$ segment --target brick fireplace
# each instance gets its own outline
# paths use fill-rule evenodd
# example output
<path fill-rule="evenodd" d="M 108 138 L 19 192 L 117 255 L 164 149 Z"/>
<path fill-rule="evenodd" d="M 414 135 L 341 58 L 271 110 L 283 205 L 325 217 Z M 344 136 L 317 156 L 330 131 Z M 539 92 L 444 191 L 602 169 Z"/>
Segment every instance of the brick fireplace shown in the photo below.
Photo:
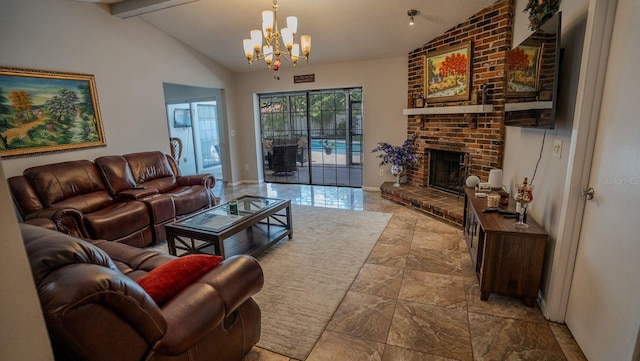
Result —
<path fill-rule="evenodd" d="M 494 105 L 494 111 L 490 113 L 464 114 L 448 114 L 410 115 L 407 120 L 407 134 L 418 133 L 416 141 L 424 159 L 419 166 L 410 171 L 407 178 L 410 184 L 421 187 L 429 187 L 429 170 L 430 150 L 440 150 L 468 154 L 468 171 L 486 181 L 491 168 L 501 168 L 505 137 L 504 112 L 506 80 L 505 76 L 506 52 L 511 49 L 513 6 L 512 0 L 504 0 L 486 8 L 444 34 L 408 54 L 408 98 L 416 94 L 424 94 L 424 57 L 427 53 L 470 42 L 472 46 L 471 73 L 471 88 L 481 92 L 480 87 L 487 87 L 486 103 Z M 437 105 L 442 106 L 468 105 L 470 101 L 455 101 Z"/>
<path fill-rule="evenodd" d="M 409 171 L 407 175 L 408 186 L 393 188 L 385 183 L 381 188 L 383 196 L 439 217 L 451 222 L 461 224 L 462 220 L 460 196 L 446 194 L 439 196 L 430 184 L 430 179 L 456 177 L 450 168 L 446 168 L 443 175 L 430 174 L 430 163 L 434 154 L 440 151 L 452 152 L 458 158 L 461 154 L 464 159 L 459 166 L 465 177 L 471 174 L 476 175 L 486 182 L 491 168 L 502 168 L 505 134 L 504 113 L 506 81 L 506 54 L 511 48 L 514 5 L 512 0 L 499 1 L 479 12 L 470 18 L 419 48 L 408 54 L 408 101 L 416 94 L 424 95 L 424 56 L 428 53 L 435 52 L 466 43 L 471 43 L 470 89 L 482 93 L 481 86 L 487 90 L 484 103 L 493 105 L 493 112 L 464 114 L 424 114 L 407 116 L 407 135 L 417 134 L 416 142 L 419 152 L 423 154 L 421 163 Z M 434 105 L 441 107 L 470 105 L 470 99 L 461 101 L 449 101 Z"/>

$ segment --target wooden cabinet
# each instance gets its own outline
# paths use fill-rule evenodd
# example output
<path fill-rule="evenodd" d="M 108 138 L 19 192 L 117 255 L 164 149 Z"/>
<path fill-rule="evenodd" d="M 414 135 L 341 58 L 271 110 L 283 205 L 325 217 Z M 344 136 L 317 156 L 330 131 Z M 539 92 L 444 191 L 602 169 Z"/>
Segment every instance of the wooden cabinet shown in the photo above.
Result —
<path fill-rule="evenodd" d="M 506 218 L 500 213 L 482 213 L 483 209 L 487 208 L 487 199 L 475 197 L 475 189 L 465 188 L 464 231 L 467 244 L 479 282 L 482 300 L 488 300 L 490 293 L 497 293 L 520 297 L 524 298 L 527 306 L 533 307 L 537 298 L 543 264 L 547 234 L 544 229 L 530 218 L 526 221 L 530 228 L 523 229 L 514 227 L 516 220 L 512 218 Z M 511 199 L 509 206 L 503 209 L 515 210 L 515 202 Z"/>

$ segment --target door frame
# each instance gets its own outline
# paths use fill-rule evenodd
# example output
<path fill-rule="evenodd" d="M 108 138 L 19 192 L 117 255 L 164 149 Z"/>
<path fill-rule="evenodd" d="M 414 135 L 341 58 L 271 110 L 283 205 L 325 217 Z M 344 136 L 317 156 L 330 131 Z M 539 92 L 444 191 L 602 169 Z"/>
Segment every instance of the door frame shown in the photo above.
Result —
<path fill-rule="evenodd" d="M 554 252 L 552 266 L 554 270 L 551 275 L 546 297 L 542 299 L 541 307 L 546 318 L 552 321 L 564 323 L 568 302 L 585 206 L 585 200 L 580 191 L 588 188 L 589 178 L 595 145 L 596 132 L 600 115 L 600 111 L 615 15 L 617 0 L 590 0 L 587 21 L 579 81 L 569 154 L 567 174 L 565 180 L 556 245 Z"/>

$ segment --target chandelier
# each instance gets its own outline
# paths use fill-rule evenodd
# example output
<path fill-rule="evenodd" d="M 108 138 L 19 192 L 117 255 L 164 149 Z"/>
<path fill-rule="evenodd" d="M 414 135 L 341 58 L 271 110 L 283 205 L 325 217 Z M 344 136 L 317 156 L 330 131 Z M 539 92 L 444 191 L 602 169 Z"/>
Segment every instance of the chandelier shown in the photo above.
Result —
<path fill-rule="evenodd" d="M 243 39 L 245 55 L 250 66 L 254 59 L 259 60 L 264 60 L 268 69 L 273 70 L 275 79 L 279 79 L 279 69 L 281 64 L 281 60 L 284 59 L 292 63 L 294 67 L 296 66 L 301 52 L 307 62 L 308 62 L 311 44 L 311 38 L 308 34 L 300 36 L 300 44 L 296 43 L 297 23 L 297 18 L 293 16 L 286 17 L 287 27 L 279 30 L 277 20 L 277 13 L 278 7 L 277 0 L 273 0 L 272 10 L 266 10 L 262 12 L 262 30 L 252 30 L 250 33 L 250 39 Z M 263 37 L 266 45 L 263 45 Z M 284 44 L 284 48 L 280 47 Z"/>

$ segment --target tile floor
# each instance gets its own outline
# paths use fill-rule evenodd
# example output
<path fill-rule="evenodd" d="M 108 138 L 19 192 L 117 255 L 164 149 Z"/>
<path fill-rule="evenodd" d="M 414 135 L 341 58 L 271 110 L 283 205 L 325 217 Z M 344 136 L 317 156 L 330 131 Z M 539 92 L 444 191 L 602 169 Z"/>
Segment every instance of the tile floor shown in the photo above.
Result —
<path fill-rule="evenodd" d="M 216 194 L 224 200 L 246 194 L 266 195 L 291 199 L 294 204 L 394 213 L 393 217 L 381 235 L 366 262 L 306 361 L 343 360 L 418 361 L 481 360 L 586 360 L 566 326 L 546 321 L 539 309 L 526 307 L 520 299 L 492 294 L 487 302 L 479 300 L 479 288 L 460 229 L 382 198 L 379 192 L 366 192 L 359 189 L 264 183 L 259 185 L 245 185 L 234 187 L 217 187 Z M 299 361 L 255 347 L 243 360 L 248 361 Z"/>

